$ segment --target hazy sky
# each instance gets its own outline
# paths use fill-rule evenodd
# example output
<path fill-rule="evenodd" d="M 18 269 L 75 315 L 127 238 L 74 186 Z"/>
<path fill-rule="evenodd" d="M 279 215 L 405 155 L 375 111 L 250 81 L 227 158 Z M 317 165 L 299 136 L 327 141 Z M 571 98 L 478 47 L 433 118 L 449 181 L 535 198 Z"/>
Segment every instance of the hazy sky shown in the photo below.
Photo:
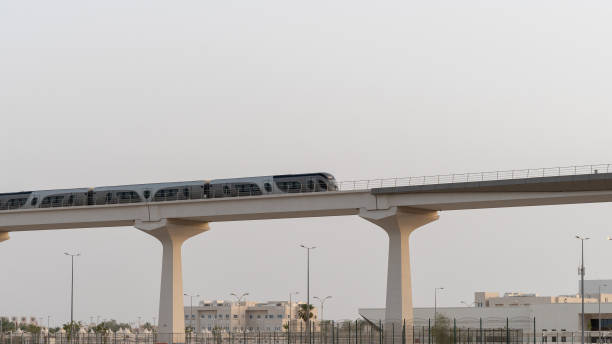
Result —
<path fill-rule="evenodd" d="M 0 192 L 323 171 L 332 172 L 339 180 L 598 163 L 611 163 L 612 93 L 612 4 L 608 1 L 269 1 L 1 1 L 0 11 Z M 579 242 L 572 236 L 581 232 L 594 238 L 586 244 L 587 278 L 612 278 L 612 243 L 603 239 L 612 232 L 610 204 L 442 212 L 439 220 L 413 233 L 411 244 L 414 305 L 432 306 L 434 286 L 447 287 L 438 300 L 444 307 L 472 301 L 474 290 L 536 292 L 544 295 L 577 292 Z M 358 307 L 383 307 L 385 298 L 387 237 L 384 231 L 357 217 L 211 223 L 211 230 L 188 241 L 183 248 L 184 291 L 201 294 L 204 299 L 228 299 L 231 292 L 249 291 L 251 300 L 287 299 L 290 290 L 305 295 L 305 254 L 299 243 L 319 246 L 312 254 L 311 295 L 334 296 L 326 305 L 326 318 L 356 318 Z M 0 315 L 52 316 L 52 324 L 69 320 L 70 261 L 64 250 L 82 252 L 76 263 L 76 319 L 88 320 L 90 316 L 128 321 L 149 320 L 157 313 L 162 246 L 134 227 L 13 233 L 10 240 L 0 244 Z"/>

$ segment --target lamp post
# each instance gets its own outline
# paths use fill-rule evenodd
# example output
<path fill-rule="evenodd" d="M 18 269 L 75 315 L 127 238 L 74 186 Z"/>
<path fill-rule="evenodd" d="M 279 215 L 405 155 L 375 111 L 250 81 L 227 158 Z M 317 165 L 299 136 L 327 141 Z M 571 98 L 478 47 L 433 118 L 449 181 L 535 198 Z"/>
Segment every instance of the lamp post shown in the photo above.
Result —
<path fill-rule="evenodd" d="M 598 327 L 600 339 L 601 342 L 601 330 L 602 332 L 601 323 L 601 288 L 602 286 L 607 287 L 607 284 L 603 284 L 598 286 Z"/>
<path fill-rule="evenodd" d="M 444 290 L 444 287 L 436 287 L 434 291 L 434 327 L 437 321 L 437 296 L 438 290 Z"/>
<path fill-rule="evenodd" d="M 575 237 L 581 241 L 581 264 L 579 270 L 581 277 L 581 333 L 581 344 L 584 344 L 584 278 L 585 274 L 584 261 L 584 241 L 590 239 L 587 237 L 583 237 L 576 235 Z"/>
<path fill-rule="evenodd" d="M 198 294 L 192 295 L 185 293 L 184 292 L 184 296 L 186 296 L 190 297 L 190 318 L 191 330 L 194 331 L 195 329 L 195 327 L 193 325 L 193 307 L 192 302 L 194 297 L 200 297 L 200 295 Z"/>
<path fill-rule="evenodd" d="M 242 312 L 240 307 L 241 307 L 240 303 L 243 297 L 247 296 L 250 294 L 247 292 L 245 293 L 244 293 L 240 296 L 234 293 L 230 293 L 230 295 L 235 297 L 237 300 L 239 308 L 240 315 L 243 316 Z M 239 326 L 243 331 L 244 329 L 241 324 L 240 317 L 239 319 Z M 243 315 L 246 316 L 246 314 Z M 245 302 L 246 303 L 246 299 Z M 246 306 L 246 304 L 244 305 Z M 231 320 L 230 321 L 231 323 Z"/>
<path fill-rule="evenodd" d="M 74 258 L 80 256 L 80 253 L 73 254 L 67 253 L 69 252 L 64 252 L 64 254 L 71 257 L 71 300 L 70 321 L 71 339 L 74 332 L 74 323 L 73 319 L 74 301 Z"/>
<path fill-rule="evenodd" d="M 310 282 L 309 277 L 310 265 L 309 263 L 310 251 L 316 248 L 315 246 L 309 247 L 302 244 L 303 245 L 299 245 L 303 248 L 306 249 L 307 253 L 307 290 L 306 319 L 307 317 L 306 324 L 307 331 L 306 334 L 306 338 L 308 342 L 310 339 L 310 313 L 309 292 L 309 288 Z"/>
<path fill-rule="evenodd" d="M 315 296 L 312 298 L 319 300 L 321 306 L 321 310 L 320 321 L 322 322 L 324 318 L 323 319 L 323 314 L 324 304 L 326 300 L 332 298 L 332 296 L 327 296 L 324 298 L 322 298 L 322 299 L 316 296 Z"/>
<path fill-rule="evenodd" d="M 290 334 L 291 329 L 292 313 L 292 295 L 297 295 L 300 293 L 297 291 L 295 292 L 290 292 L 289 295 L 289 316 L 288 331 Z"/>

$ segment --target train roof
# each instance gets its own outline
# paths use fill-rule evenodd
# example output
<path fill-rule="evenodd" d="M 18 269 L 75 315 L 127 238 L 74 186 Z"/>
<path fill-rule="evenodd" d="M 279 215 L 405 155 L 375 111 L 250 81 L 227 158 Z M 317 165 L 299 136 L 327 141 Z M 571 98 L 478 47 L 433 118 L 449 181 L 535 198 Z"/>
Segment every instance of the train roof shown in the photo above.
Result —
<path fill-rule="evenodd" d="M 94 191 L 101 191 L 113 189 L 124 189 L 146 187 L 172 186 L 183 185 L 190 184 L 188 185 L 197 184 L 202 184 L 208 181 L 202 180 L 198 180 L 196 181 L 169 182 L 147 183 L 143 184 L 133 184 L 119 185 L 109 186 L 93 187 Z"/>
<path fill-rule="evenodd" d="M 306 176 L 319 175 L 328 178 L 330 177 L 333 178 L 335 177 L 331 174 L 326 172 L 317 172 L 316 173 L 312 173 L 292 174 L 276 175 L 272 176 L 275 178 L 286 177 L 301 177 Z"/>
<path fill-rule="evenodd" d="M 3 196 L 7 196 L 24 195 L 28 195 L 32 193 L 32 191 L 23 191 L 19 192 L 3 193 L 0 193 L 0 197 Z"/>

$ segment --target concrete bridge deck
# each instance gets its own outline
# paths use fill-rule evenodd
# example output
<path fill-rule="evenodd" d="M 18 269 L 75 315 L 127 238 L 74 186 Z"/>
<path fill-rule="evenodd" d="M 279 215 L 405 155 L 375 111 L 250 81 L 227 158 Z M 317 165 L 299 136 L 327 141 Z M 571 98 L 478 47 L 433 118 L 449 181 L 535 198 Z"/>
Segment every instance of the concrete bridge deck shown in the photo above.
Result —
<path fill-rule="evenodd" d="M 412 309 L 409 252 L 409 235 L 413 230 L 437 219 L 440 211 L 525 206 L 607 202 L 612 201 L 612 173 L 590 173 L 579 175 L 542 177 L 454 183 L 386 187 L 363 190 L 308 193 L 144 203 L 0 211 L 0 241 L 8 240 L 8 232 L 38 230 L 124 226 L 133 226 L 159 239 L 163 248 L 159 324 L 161 333 L 180 333 L 184 331 L 183 299 L 181 264 L 181 245 L 188 238 L 208 230 L 211 222 L 330 216 L 358 215 L 384 229 L 389 234 L 389 255 L 387 281 L 386 320 L 399 322 L 412 320 Z M 173 336 L 162 341 L 182 342 Z"/>

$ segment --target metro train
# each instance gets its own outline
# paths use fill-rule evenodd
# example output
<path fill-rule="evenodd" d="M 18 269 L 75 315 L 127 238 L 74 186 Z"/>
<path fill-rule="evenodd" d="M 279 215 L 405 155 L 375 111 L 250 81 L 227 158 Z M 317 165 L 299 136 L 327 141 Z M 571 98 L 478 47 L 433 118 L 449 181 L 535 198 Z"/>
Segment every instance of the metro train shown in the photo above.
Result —
<path fill-rule="evenodd" d="M 10 193 L 0 193 L 0 210 L 102 205 L 125 203 L 154 202 L 247 196 L 257 196 L 273 194 L 320 192 L 329 191 L 337 191 L 338 187 L 334 176 L 328 173 L 321 173 L 294 174 L 254 177 L 210 180 L 179 182 L 145 184 L 69 189 L 20 192 Z"/>

